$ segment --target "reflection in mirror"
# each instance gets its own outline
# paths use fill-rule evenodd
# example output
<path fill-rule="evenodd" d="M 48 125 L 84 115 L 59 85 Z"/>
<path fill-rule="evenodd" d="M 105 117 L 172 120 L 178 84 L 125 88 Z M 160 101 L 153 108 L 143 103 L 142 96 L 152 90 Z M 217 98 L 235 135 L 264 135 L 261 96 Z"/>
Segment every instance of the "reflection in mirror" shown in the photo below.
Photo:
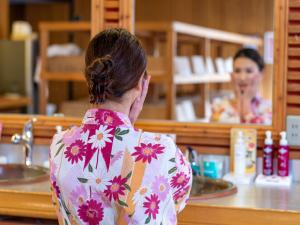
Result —
<path fill-rule="evenodd" d="M 270 124 L 272 116 L 271 110 L 273 69 L 273 16 L 274 0 L 189 0 L 185 1 L 177 0 L 136 0 L 136 34 L 141 41 L 148 54 L 148 72 L 152 77 L 147 100 L 140 118 L 145 119 L 161 119 L 196 122 L 249 123 Z M 0 112 L 9 112 L 40 113 L 50 115 L 61 113 L 67 116 L 82 117 L 89 106 L 87 87 L 83 75 L 85 50 L 90 39 L 89 22 L 83 23 L 74 27 L 69 22 L 40 24 L 42 21 L 53 22 L 75 18 L 90 22 L 90 1 L 85 1 L 81 8 L 75 4 L 75 12 L 70 11 L 73 7 L 67 1 L 60 3 L 54 1 L 44 5 L 35 5 L 31 0 L 29 4 L 17 5 L 9 3 L 11 35 L 0 39 Z M 235 57 L 242 48 L 255 49 L 260 56 L 253 57 L 243 53 Z M 48 83 L 43 82 L 42 73 L 49 78 Z M 264 69 L 256 62 L 257 57 L 259 62 L 264 61 Z M 39 47 L 43 54 L 39 58 L 38 43 L 43 43 Z M 41 68 L 40 61 L 45 62 L 45 67 Z M 21 23 L 13 23 L 18 20 L 26 21 Z"/>
<path fill-rule="evenodd" d="M 136 32 L 148 54 L 148 73 L 152 75 L 152 82 L 142 114 L 142 118 L 161 119 L 173 119 L 180 121 L 263 124 L 270 125 L 272 121 L 272 94 L 273 64 L 273 18 L 274 0 L 251 0 L 247 1 L 241 0 L 192 0 L 186 1 L 172 0 L 158 1 L 136 0 Z"/>

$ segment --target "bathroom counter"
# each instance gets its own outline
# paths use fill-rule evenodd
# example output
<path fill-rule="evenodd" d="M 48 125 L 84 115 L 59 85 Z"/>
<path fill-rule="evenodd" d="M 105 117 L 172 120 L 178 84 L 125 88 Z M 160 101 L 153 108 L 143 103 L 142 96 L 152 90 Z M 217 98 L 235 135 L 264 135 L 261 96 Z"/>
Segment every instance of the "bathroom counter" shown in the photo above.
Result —
<path fill-rule="evenodd" d="M 238 185 L 238 192 L 233 195 L 220 198 L 198 201 L 189 202 L 187 208 L 180 214 L 179 221 L 185 224 L 222 225 L 250 225 L 254 224 L 283 225 L 299 225 L 300 217 L 300 183 L 294 183 L 290 188 L 278 187 L 266 187 L 251 185 Z"/>
<path fill-rule="evenodd" d="M 24 217 L 28 217 L 50 219 L 56 219 L 55 211 L 52 203 L 50 191 L 50 185 L 49 181 L 45 181 L 36 183 L 17 185 L 0 185 L 0 215 L 19 216 Z"/>
<path fill-rule="evenodd" d="M 208 200 L 194 201 L 189 201 L 187 206 L 183 212 L 179 215 L 179 224 L 216 225 L 249 225 L 256 224 L 281 225 L 285 224 L 290 225 L 299 225 L 300 217 L 300 183 L 295 183 L 288 189 L 282 188 L 262 187 L 243 185 L 238 185 L 238 193 L 230 196 Z M 50 185 L 48 181 L 27 185 L 20 185 L 0 186 L 0 215 L 7 215 L 51 219 L 56 219 L 55 211 L 51 201 L 50 190 Z"/>

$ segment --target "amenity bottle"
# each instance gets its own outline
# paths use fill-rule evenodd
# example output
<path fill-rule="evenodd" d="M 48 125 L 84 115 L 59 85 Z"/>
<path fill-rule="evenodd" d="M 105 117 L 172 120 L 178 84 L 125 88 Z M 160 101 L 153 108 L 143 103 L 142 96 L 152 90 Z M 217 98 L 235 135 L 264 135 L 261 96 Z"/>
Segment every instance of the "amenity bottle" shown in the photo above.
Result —
<path fill-rule="evenodd" d="M 273 144 L 272 135 L 271 131 L 266 131 L 266 138 L 264 143 L 263 156 L 263 175 L 268 176 L 274 175 L 273 174 Z"/>
<path fill-rule="evenodd" d="M 278 176 L 284 177 L 289 175 L 289 152 L 288 143 L 286 137 L 286 132 L 282 132 L 280 133 L 281 137 L 280 143 L 278 151 Z"/>
<path fill-rule="evenodd" d="M 234 148 L 234 171 L 235 175 L 239 176 L 243 176 L 245 174 L 246 166 L 246 146 L 243 137 L 243 132 L 239 130 L 238 134 Z"/>

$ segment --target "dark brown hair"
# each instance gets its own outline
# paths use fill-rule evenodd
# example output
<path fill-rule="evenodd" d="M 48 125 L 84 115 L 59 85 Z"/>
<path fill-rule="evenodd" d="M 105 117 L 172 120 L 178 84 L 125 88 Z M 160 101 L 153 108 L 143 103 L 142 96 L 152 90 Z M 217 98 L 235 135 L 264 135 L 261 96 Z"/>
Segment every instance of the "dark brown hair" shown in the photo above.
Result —
<path fill-rule="evenodd" d="M 85 75 L 88 85 L 90 99 L 90 103 L 95 104 L 103 103 L 108 99 L 117 100 L 121 98 L 125 92 L 137 86 L 138 82 L 146 68 L 147 62 L 145 52 L 137 38 L 126 30 L 119 28 L 105 30 L 96 35 L 90 42 L 87 49 L 85 60 L 86 67 L 85 70 Z"/>
<path fill-rule="evenodd" d="M 261 71 L 263 70 L 265 65 L 264 62 L 263 58 L 260 55 L 255 49 L 249 48 L 244 48 L 242 49 L 241 49 L 236 53 L 234 57 L 234 61 L 239 58 L 242 57 L 247 58 L 255 62 L 259 69 L 259 71 Z"/>

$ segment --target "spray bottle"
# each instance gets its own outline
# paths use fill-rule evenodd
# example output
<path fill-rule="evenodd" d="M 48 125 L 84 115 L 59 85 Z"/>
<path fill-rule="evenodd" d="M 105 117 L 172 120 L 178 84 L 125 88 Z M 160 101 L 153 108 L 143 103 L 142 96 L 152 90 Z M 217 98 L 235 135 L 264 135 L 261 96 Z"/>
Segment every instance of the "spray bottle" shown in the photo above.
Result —
<path fill-rule="evenodd" d="M 274 175 L 273 174 L 273 144 L 272 135 L 271 131 L 266 131 L 266 138 L 264 143 L 263 156 L 263 175 L 268 176 Z"/>
<path fill-rule="evenodd" d="M 286 137 L 286 132 L 284 131 L 280 133 L 281 137 L 280 143 L 278 151 L 278 176 L 284 177 L 289 175 L 289 152 L 288 143 Z"/>

